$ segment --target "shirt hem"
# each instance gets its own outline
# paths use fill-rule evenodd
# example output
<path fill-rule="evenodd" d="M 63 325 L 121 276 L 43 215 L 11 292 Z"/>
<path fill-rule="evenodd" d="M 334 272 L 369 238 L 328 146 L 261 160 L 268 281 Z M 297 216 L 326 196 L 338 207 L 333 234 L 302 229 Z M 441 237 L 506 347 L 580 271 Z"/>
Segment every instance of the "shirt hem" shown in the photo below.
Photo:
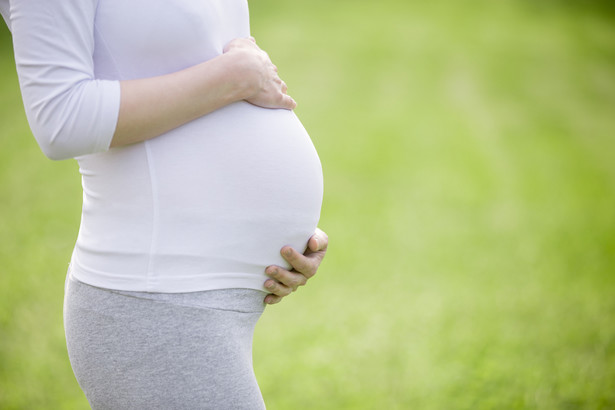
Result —
<path fill-rule="evenodd" d="M 114 290 L 157 293 L 185 293 L 224 289 L 251 289 L 269 293 L 264 287 L 264 283 L 268 278 L 265 274 L 259 275 L 251 273 L 224 272 L 216 273 L 209 273 L 201 275 L 187 277 L 175 276 L 171 278 L 159 279 L 154 287 L 149 283 L 145 274 L 142 280 L 111 275 L 103 276 L 99 273 L 94 274 L 78 269 L 71 263 L 68 274 L 79 281 L 89 285 L 101 288 Z"/>

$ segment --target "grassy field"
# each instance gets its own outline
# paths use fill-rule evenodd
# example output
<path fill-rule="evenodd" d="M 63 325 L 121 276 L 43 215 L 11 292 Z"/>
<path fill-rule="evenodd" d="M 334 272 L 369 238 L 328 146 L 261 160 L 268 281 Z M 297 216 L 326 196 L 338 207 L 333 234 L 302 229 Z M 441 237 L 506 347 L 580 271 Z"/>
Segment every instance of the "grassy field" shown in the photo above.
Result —
<path fill-rule="evenodd" d="M 271 55 L 300 105 L 297 111 L 313 139 L 323 162 L 326 190 L 321 225 L 331 237 L 331 248 L 318 276 L 296 294 L 266 312 L 258 326 L 254 343 L 255 366 L 268 409 L 615 409 L 615 12 L 598 2 L 529 1 L 330 1 L 288 2 L 261 0 L 251 3 L 253 35 Z M 76 162 L 48 162 L 29 133 L 20 100 L 7 34 L 1 32 L 0 43 L 0 409 L 87 409 L 66 357 L 61 318 L 64 275 L 79 224 L 81 193 Z"/>

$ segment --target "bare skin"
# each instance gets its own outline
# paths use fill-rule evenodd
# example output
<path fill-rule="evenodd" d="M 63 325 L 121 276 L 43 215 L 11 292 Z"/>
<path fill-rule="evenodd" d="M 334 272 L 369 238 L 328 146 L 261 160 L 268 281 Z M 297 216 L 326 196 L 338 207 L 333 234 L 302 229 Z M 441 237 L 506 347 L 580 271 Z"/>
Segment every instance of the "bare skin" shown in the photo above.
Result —
<path fill-rule="evenodd" d="M 287 94 L 287 85 L 279 78 L 276 66 L 272 63 L 267 53 L 260 49 L 253 38 L 239 38 L 231 41 L 225 48 L 223 54 L 207 61 L 177 72 L 156 77 L 124 81 L 120 82 L 121 94 L 118 123 L 111 144 L 112 148 L 150 139 L 229 104 L 243 100 L 265 108 L 295 109 L 296 102 Z"/>
<path fill-rule="evenodd" d="M 317 228 L 315 233 L 308 242 L 308 247 L 303 255 L 292 248 L 288 246 L 282 248 L 281 254 L 284 259 L 291 264 L 294 269 L 290 271 L 275 265 L 267 267 L 265 272 L 270 278 L 265 283 L 265 288 L 271 292 L 265 299 L 265 303 L 270 304 L 274 304 L 279 303 L 282 299 L 306 284 L 308 280 L 315 275 L 326 253 L 328 245 L 328 237 L 325 232 Z"/>
<path fill-rule="evenodd" d="M 293 110 L 297 104 L 287 93 L 287 86 L 279 77 L 277 68 L 271 61 L 267 53 L 260 49 L 251 37 L 232 40 L 225 48 L 223 54 L 205 62 L 174 73 L 150 78 L 122 81 L 120 85 L 121 89 L 120 109 L 118 122 L 110 147 L 117 147 L 148 140 L 234 102 L 245 100 L 250 103 L 265 108 Z M 268 266 L 265 273 L 272 278 L 265 282 L 265 288 L 271 292 L 265 299 L 266 304 L 276 304 L 314 276 L 327 250 L 328 236 L 318 228 L 308 242 L 308 249 L 302 254 L 287 246 L 282 248 L 280 255 L 293 266 L 291 271 L 277 266 Z"/>

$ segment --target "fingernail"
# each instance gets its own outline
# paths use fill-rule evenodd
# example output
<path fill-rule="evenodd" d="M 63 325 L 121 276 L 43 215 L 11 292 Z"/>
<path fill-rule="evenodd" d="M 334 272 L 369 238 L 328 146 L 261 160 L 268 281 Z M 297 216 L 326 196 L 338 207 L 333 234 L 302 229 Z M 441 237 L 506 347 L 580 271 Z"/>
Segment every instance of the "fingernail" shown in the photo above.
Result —
<path fill-rule="evenodd" d="M 290 249 L 286 249 L 284 252 L 285 256 L 286 256 L 290 257 L 292 254 L 292 250 Z"/>
<path fill-rule="evenodd" d="M 274 283 L 272 281 L 268 281 L 265 283 L 265 287 L 270 290 L 274 289 Z"/>

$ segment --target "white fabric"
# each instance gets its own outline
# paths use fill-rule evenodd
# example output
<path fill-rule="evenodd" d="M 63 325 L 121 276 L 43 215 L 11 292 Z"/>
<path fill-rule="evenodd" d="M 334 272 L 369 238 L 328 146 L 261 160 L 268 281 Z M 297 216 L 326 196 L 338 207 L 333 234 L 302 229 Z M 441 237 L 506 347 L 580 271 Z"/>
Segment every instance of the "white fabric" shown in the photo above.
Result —
<path fill-rule="evenodd" d="M 225 288 L 249 288 L 263 290 L 264 268 L 271 264 L 287 266 L 278 252 L 286 244 L 303 251 L 318 222 L 322 198 L 322 172 L 319 159 L 309 136 L 293 112 L 285 110 L 269 110 L 243 102 L 232 104 L 154 139 L 127 147 L 108 149 L 116 125 L 119 108 L 119 81 L 171 73 L 217 56 L 231 39 L 250 35 L 247 0 L 0 0 L 0 10 L 12 29 L 19 78 L 28 119 L 41 148 L 50 158 L 78 158 L 84 191 L 81 227 L 71 262 L 72 274 L 80 281 L 99 287 L 136 291 L 183 292 Z"/>
<path fill-rule="evenodd" d="M 10 25 L 8 15 L 9 17 L 9 4 L 8 0 L 0 0 L 0 13 L 5 21 L 10 31 Z"/>

